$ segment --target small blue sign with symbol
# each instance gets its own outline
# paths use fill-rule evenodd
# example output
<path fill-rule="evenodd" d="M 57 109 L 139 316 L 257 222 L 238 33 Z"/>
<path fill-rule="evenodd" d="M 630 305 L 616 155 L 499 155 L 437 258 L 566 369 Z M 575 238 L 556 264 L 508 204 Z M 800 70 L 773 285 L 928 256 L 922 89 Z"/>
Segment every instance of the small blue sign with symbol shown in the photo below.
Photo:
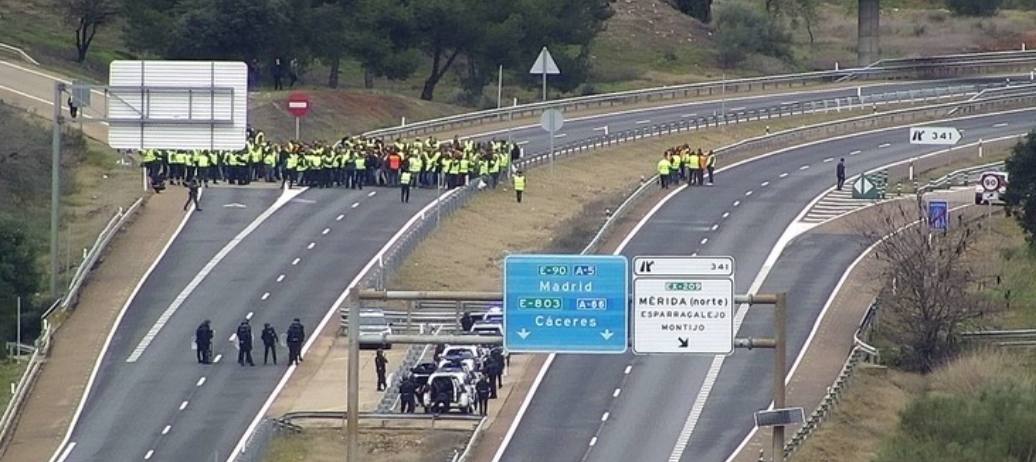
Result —
<path fill-rule="evenodd" d="M 512 255 L 504 259 L 504 347 L 511 352 L 625 353 L 628 342 L 628 262 L 625 256 L 543 255 Z"/>
<path fill-rule="evenodd" d="M 949 218 L 948 220 L 949 209 L 947 201 L 941 200 L 933 200 L 928 202 L 928 221 L 930 229 L 946 232 L 948 230 Z"/>

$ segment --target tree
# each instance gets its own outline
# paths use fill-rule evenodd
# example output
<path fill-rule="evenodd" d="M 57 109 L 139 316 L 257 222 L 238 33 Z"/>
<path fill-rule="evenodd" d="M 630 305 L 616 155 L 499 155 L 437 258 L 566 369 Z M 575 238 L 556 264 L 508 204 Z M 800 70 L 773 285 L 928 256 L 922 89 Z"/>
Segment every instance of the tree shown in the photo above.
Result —
<path fill-rule="evenodd" d="M 790 59 L 790 37 L 777 19 L 751 6 L 739 3 L 725 4 L 718 14 L 716 25 L 716 40 L 719 50 L 718 56 L 720 65 L 724 67 L 733 67 L 739 64 L 752 52 L 777 58 Z"/>
<path fill-rule="evenodd" d="M 956 14 L 964 16 L 991 16 L 995 15 L 1002 5 L 1004 0 L 946 0 L 946 5 L 949 10 Z"/>
<path fill-rule="evenodd" d="M 673 5 L 680 11 L 705 23 L 711 22 L 712 18 L 712 12 L 711 12 L 713 0 L 672 0 Z"/>
<path fill-rule="evenodd" d="M 0 218 L 0 322 L 4 339 L 13 339 L 15 332 L 15 309 L 18 297 L 22 298 L 22 326 L 32 326 L 25 333 L 24 338 L 30 338 L 37 331 L 35 327 L 38 313 L 33 307 L 34 296 L 40 289 L 41 276 L 38 265 L 39 249 L 31 239 L 24 225 L 18 221 Z"/>
<path fill-rule="evenodd" d="M 64 12 L 66 22 L 75 26 L 75 37 L 78 63 L 84 63 L 88 50 L 100 26 L 108 24 L 118 15 L 118 5 L 116 0 L 61 0 L 61 6 Z"/>
<path fill-rule="evenodd" d="M 994 308 L 985 298 L 972 294 L 979 277 L 965 260 L 965 254 L 973 229 L 964 224 L 953 227 L 945 234 L 932 232 L 927 224 L 928 216 L 922 199 L 919 195 L 914 204 L 900 206 L 891 211 L 880 212 L 880 219 L 863 233 L 869 242 L 878 241 L 874 254 L 882 266 L 883 277 L 893 289 L 881 297 L 882 311 L 880 328 L 883 334 L 897 346 L 900 366 L 925 373 L 929 372 L 941 361 L 957 351 L 959 333 L 968 322 L 986 315 Z"/>
<path fill-rule="evenodd" d="M 422 38 L 421 48 L 432 58 L 431 70 L 423 85 L 421 99 L 432 100 L 436 86 L 465 47 L 475 44 L 480 38 L 475 29 L 481 26 L 483 18 L 478 15 L 477 1 L 463 0 L 423 0 L 414 4 L 418 35 Z"/>
<path fill-rule="evenodd" d="M 1036 249 L 1036 130 L 1028 134 L 1024 140 L 1013 148 L 1011 156 L 1007 159 L 1005 164 L 1009 182 L 1004 199 L 1018 222 L 1025 232 L 1031 248 Z"/>
<path fill-rule="evenodd" d="M 420 59 L 416 46 L 413 11 L 409 3 L 401 0 L 358 0 L 349 11 L 348 42 L 349 53 L 360 62 L 364 70 L 364 88 L 372 88 L 374 77 L 384 77 L 395 80 L 406 79 L 417 70 Z"/>

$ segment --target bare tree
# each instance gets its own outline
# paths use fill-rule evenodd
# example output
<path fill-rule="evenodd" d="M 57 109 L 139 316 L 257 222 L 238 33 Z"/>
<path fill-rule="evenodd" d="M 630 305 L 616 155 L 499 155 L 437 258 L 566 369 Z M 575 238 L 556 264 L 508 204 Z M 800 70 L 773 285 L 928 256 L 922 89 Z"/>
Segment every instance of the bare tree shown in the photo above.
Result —
<path fill-rule="evenodd" d="M 963 220 L 953 223 L 948 232 L 932 231 L 928 225 L 927 211 L 920 196 L 915 203 L 905 203 L 898 206 L 887 206 L 879 212 L 880 218 L 863 232 L 870 242 L 878 241 L 874 256 L 881 262 L 883 277 L 892 289 L 884 292 L 880 327 L 883 335 L 901 348 L 900 360 L 903 366 L 926 373 L 931 371 L 941 361 L 957 351 L 959 333 L 972 321 L 985 315 L 994 309 L 994 305 L 975 293 L 980 276 L 964 256 L 975 231 Z"/>
<path fill-rule="evenodd" d="M 118 0 L 59 0 L 68 24 L 76 26 L 75 33 L 77 56 L 77 62 L 81 63 L 85 61 L 88 50 L 96 34 L 99 27 L 112 21 L 118 15 Z"/>

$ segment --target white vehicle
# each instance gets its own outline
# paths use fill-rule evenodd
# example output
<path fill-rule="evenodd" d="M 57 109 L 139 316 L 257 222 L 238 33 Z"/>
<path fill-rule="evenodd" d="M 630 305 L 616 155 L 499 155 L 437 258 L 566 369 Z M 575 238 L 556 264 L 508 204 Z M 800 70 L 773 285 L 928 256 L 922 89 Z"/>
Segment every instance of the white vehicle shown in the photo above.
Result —
<path fill-rule="evenodd" d="M 434 411 L 438 392 L 445 392 L 447 400 L 445 412 L 455 409 L 466 414 L 473 413 L 476 400 L 476 392 L 473 384 L 469 382 L 467 373 L 460 371 L 449 372 L 443 371 L 437 371 L 428 377 L 428 386 L 422 397 L 422 405 L 426 413 Z"/>
<path fill-rule="evenodd" d="M 1003 195 L 1006 191 L 1008 183 L 1008 176 L 1007 172 L 993 171 L 981 173 L 979 182 L 975 187 L 975 205 L 989 204 L 1003 205 Z"/>
<path fill-rule="evenodd" d="M 450 345 L 445 347 L 440 357 L 439 367 L 452 363 L 458 363 L 462 365 L 469 371 L 477 371 L 481 369 L 483 353 L 478 346 L 471 345 Z"/>
<path fill-rule="evenodd" d="M 378 347 L 390 349 L 392 344 L 383 343 L 383 335 L 393 334 L 391 323 L 387 321 L 384 311 L 380 309 L 370 309 L 368 310 L 362 310 L 359 314 L 359 343 L 361 347 Z"/>
<path fill-rule="evenodd" d="M 493 306 L 483 314 L 481 322 L 494 323 L 498 323 L 502 325 L 503 321 L 503 313 L 502 308 L 497 306 Z"/>
<path fill-rule="evenodd" d="M 502 323 L 491 321 L 479 321 L 474 323 L 470 332 L 477 335 L 498 336 L 503 336 L 503 328 Z"/>

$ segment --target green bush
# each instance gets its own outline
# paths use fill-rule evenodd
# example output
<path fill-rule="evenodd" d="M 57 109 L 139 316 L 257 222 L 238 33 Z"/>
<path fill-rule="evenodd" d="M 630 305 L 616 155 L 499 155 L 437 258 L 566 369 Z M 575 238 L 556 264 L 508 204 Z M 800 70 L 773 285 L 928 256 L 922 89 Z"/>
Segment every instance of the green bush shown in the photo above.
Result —
<path fill-rule="evenodd" d="M 745 60 L 749 54 L 759 54 L 787 60 L 791 58 L 790 46 L 792 37 L 778 22 L 757 8 L 740 3 L 728 3 L 720 10 L 716 22 L 716 42 L 718 46 L 718 57 L 719 65 L 727 68 L 736 66 Z"/>
<path fill-rule="evenodd" d="M 1002 384 L 986 386 L 975 396 L 939 395 L 933 394 L 914 401 L 902 412 L 896 435 L 884 442 L 875 461 L 880 462 L 1015 462 L 1029 462 L 1036 454 L 1036 438 L 1033 433 L 1036 426 L 1036 387 L 1030 384 Z"/>
<path fill-rule="evenodd" d="M 1005 0 L 946 0 L 946 5 L 949 10 L 956 14 L 966 16 L 991 16 L 995 15 Z"/>

